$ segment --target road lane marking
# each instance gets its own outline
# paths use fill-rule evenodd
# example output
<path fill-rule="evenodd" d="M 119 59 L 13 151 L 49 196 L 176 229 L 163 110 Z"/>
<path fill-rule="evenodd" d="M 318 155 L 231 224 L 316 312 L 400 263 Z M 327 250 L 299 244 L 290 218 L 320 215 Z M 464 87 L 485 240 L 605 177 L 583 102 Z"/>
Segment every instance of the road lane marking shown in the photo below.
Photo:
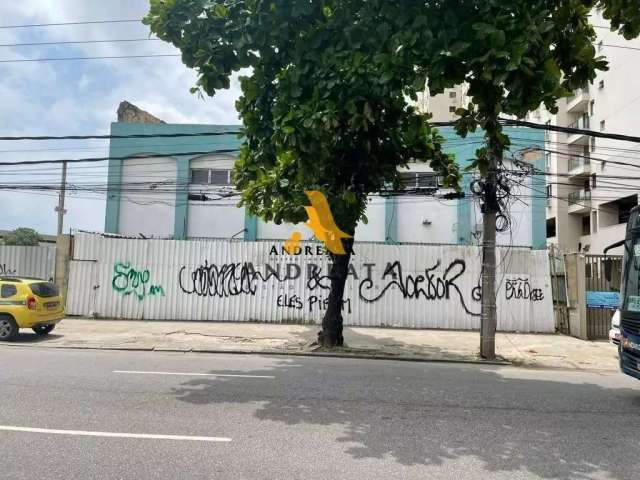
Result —
<path fill-rule="evenodd" d="M 145 434 L 110 432 L 69 430 L 57 429 L 50 429 L 14 426 L 6 426 L 0 425 L 0 431 L 7 431 L 49 434 L 77 436 L 107 437 L 114 438 L 156 439 L 164 440 L 185 441 L 216 442 L 230 442 L 232 438 L 222 437 L 196 436 L 174 435 Z"/>
<path fill-rule="evenodd" d="M 131 374 L 135 374 L 162 375 L 187 376 L 223 377 L 240 378 L 250 378 L 271 379 L 275 379 L 275 376 L 263 375 L 254 375 L 232 374 L 199 373 L 179 372 L 172 372 L 150 371 L 130 371 L 116 370 L 112 373 Z"/>

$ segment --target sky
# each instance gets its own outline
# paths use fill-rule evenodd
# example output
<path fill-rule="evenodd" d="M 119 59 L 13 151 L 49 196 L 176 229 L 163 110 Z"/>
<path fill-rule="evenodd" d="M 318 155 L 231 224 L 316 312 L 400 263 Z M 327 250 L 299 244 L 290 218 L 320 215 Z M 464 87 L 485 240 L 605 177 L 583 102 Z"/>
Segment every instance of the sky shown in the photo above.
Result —
<path fill-rule="evenodd" d="M 179 56 L 158 58 L 8 63 L 0 63 L 0 136 L 10 136 L 108 134 L 120 102 L 126 100 L 169 123 L 240 124 L 234 104 L 239 95 L 239 84 L 235 78 L 229 90 L 218 92 L 215 97 L 202 99 L 188 91 L 196 82 L 196 74 L 181 63 Z M 5 0 L 0 3 L 0 26 L 104 20 L 141 19 L 147 12 L 148 0 Z M 150 37 L 149 28 L 138 22 L 27 28 L 0 28 L 0 45 L 23 43 L 126 39 L 145 39 Z M 162 40 L 137 42 L 105 43 L 44 46 L 0 46 L 0 60 L 180 53 Z M 57 222 L 55 207 L 58 201 L 56 192 L 19 192 L 0 189 L 0 229 L 31 227 L 44 234 L 55 234 Z M 108 156 L 108 142 L 103 140 L 84 141 L 0 141 L 0 162 L 45 159 L 66 159 Z M 102 231 L 104 227 L 105 198 L 72 193 L 67 196 L 64 230 L 74 229 Z M 60 165 L 36 167 L 0 167 L 0 185 L 60 182 Z M 106 181 L 106 162 L 99 164 L 69 166 L 69 181 Z"/>

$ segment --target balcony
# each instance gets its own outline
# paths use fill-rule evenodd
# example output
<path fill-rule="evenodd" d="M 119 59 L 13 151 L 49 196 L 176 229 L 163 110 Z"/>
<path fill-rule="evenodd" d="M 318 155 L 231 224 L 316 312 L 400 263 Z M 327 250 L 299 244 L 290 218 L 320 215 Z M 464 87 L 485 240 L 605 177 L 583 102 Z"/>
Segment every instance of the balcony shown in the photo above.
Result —
<path fill-rule="evenodd" d="M 585 190 L 579 190 L 579 191 L 568 193 L 568 213 L 577 214 L 581 214 L 590 211 L 591 207 L 591 191 Z"/>
<path fill-rule="evenodd" d="M 587 112 L 589 104 L 590 99 L 589 90 L 588 86 L 577 89 L 572 96 L 567 98 L 566 101 L 567 105 L 565 110 L 570 113 L 578 113 Z"/>
<path fill-rule="evenodd" d="M 589 141 L 589 136 L 583 133 L 567 133 L 567 143 L 573 145 L 588 145 Z M 583 130 L 587 130 L 590 128 L 589 121 L 589 115 L 584 114 L 579 118 L 573 122 L 568 125 L 569 128 L 574 128 Z"/>
<path fill-rule="evenodd" d="M 591 175 L 591 170 L 590 157 L 587 155 L 579 155 L 570 155 L 568 159 L 568 178 L 574 178 Z"/>

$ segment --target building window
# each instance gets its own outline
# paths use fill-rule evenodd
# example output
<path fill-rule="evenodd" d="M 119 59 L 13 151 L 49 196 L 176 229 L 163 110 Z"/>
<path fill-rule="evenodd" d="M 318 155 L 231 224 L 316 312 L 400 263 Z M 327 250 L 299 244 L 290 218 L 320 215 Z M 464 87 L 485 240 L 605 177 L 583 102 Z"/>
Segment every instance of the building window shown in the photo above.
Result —
<path fill-rule="evenodd" d="M 590 227 L 590 215 L 587 215 L 582 217 L 582 235 L 589 235 L 591 234 Z"/>
<path fill-rule="evenodd" d="M 547 185 L 546 188 L 546 198 L 548 199 L 552 197 L 552 185 Z"/>
<path fill-rule="evenodd" d="M 225 169 L 191 169 L 191 184 L 224 186 L 231 185 L 231 170 Z"/>
<path fill-rule="evenodd" d="M 551 153 L 549 152 L 545 152 L 545 162 L 547 171 L 549 171 L 551 168 Z"/>
<path fill-rule="evenodd" d="M 594 114 L 595 100 L 591 100 L 589 106 L 589 111 L 591 116 L 595 115 Z"/>
<path fill-rule="evenodd" d="M 595 137 L 591 137 L 590 144 L 591 142 L 591 152 L 595 152 L 596 148 L 596 139 Z"/>
<path fill-rule="evenodd" d="M 554 218 L 550 218 L 546 220 L 546 238 L 552 238 L 556 236 L 556 219 Z"/>
<path fill-rule="evenodd" d="M 450 91 L 449 94 L 449 98 L 451 99 L 455 99 L 456 97 L 456 92 L 454 91 Z"/>
<path fill-rule="evenodd" d="M 597 211 L 593 211 L 592 214 L 591 225 L 592 223 L 592 231 L 593 233 L 597 233 Z"/>
<path fill-rule="evenodd" d="M 403 189 L 407 190 L 420 189 L 437 189 L 439 185 L 439 178 L 432 172 L 404 172 L 400 174 Z"/>
<path fill-rule="evenodd" d="M 604 87 L 604 80 L 600 80 L 599 83 L 599 89 L 603 89 Z"/>
<path fill-rule="evenodd" d="M 598 51 L 601 51 L 603 47 L 603 40 L 600 40 L 598 43 Z"/>
<path fill-rule="evenodd" d="M 451 113 L 455 113 L 456 110 L 456 106 L 452 105 L 453 106 L 449 106 L 449 112 Z"/>
<path fill-rule="evenodd" d="M 600 121 L 600 131 L 603 132 L 605 131 L 605 120 L 601 120 L 603 121 Z"/>

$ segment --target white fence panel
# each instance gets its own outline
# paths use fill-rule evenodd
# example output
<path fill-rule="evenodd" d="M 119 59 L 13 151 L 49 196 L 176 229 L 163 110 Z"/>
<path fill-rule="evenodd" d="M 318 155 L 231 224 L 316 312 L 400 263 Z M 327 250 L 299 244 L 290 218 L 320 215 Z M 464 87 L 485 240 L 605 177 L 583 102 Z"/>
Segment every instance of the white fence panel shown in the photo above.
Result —
<path fill-rule="evenodd" d="M 92 316 L 95 305 L 95 293 L 99 286 L 95 276 L 97 261 L 76 261 L 72 260 L 70 263 L 69 278 L 66 301 L 66 313 L 70 315 L 79 315 Z"/>
<path fill-rule="evenodd" d="M 42 278 L 46 280 L 53 279 L 55 266 L 55 246 L 14 246 L 0 245 L 0 276 L 16 276 Z"/>
<path fill-rule="evenodd" d="M 102 317 L 137 319 L 320 323 L 325 310 L 329 291 L 329 260 L 317 243 L 303 243 L 300 255 L 283 254 L 281 243 L 273 242 L 151 240 L 114 238 L 83 234 L 75 238 L 75 258 L 95 261 L 95 286 L 79 279 L 82 268 L 72 268 L 69 295 L 74 298 L 72 312 L 87 315 L 90 311 Z M 461 246 L 356 244 L 345 291 L 344 318 L 346 325 L 422 328 L 479 329 L 481 251 L 476 247 Z M 554 327 L 547 252 L 505 248 L 498 251 L 498 328 L 503 331 L 552 332 Z M 89 287 L 96 292 L 91 307 L 76 299 L 77 295 L 87 299 Z"/>

